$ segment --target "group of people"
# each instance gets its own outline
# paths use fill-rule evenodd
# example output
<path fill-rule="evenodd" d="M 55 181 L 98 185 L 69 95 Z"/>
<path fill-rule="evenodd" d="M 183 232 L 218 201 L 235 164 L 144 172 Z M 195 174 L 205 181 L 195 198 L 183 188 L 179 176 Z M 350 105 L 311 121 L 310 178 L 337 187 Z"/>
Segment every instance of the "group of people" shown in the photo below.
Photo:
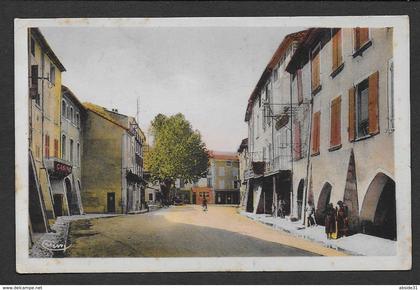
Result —
<path fill-rule="evenodd" d="M 343 237 L 348 236 L 349 232 L 348 208 L 342 201 L 338 201 L 337 206 L 334 208 L 333 204 L 331 203 L 328 204 L 324 212 L 325 216 L 325 230 L 328 239 L 335 239 Z"/>

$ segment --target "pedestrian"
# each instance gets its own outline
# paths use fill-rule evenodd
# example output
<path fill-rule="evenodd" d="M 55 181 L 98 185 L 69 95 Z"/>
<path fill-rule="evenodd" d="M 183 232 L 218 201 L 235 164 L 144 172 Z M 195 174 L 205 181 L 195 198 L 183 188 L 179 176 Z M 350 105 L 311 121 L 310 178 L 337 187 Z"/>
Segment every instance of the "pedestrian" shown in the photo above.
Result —
<path fill-rule="evenodd" d="M 315 225 L 315 221 L 314 217 L 315 209 L 312 203 L 310 201 L 306 209 L 307 215 L 307 219 L 308 227 L 311 227 Z"/>
<path fill-rule="evenodd" d="M 204 197 L 202 203 L 202 205 L 203 211 L 207 211 L 208 210 L 207 207 L 207 201 L 206 197 Z"/>
<path fill-rule="evenodd" d="M 325 216 L 325 231 L 327 235 L 327 239 L 332 239 L 333 237 L 333 235 L 336 231 L 336 215 L 334 207 L 332 203 L 329 203 L 327 206 L 325 212 L 324 210 Z"/>
<path fill-rule="evenodd" d="M 348 222 L 348 209 L 346 205 L 341 200 L 337 202 L 337 206 L 338 205 L 336 209 L 337 213 L 337 225 L 338 231 L 337 229 L 338 234 L 337 238 L 348 236 L 349 229 Z"/>

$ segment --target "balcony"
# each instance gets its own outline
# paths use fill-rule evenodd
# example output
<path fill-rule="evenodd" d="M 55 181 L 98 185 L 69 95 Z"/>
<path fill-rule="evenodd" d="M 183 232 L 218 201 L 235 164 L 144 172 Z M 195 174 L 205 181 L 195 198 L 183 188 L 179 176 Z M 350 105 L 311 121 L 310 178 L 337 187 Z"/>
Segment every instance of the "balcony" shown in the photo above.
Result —
<path fill-rule="evenodd" d="M 45 166 L 47 170 L 50 175 L 56 177 L 60 177 L 62 178 L 72 173 L 72 166 L 70 162 L 69 162 L 55 157 L 51 157 L 49 158 L 45 158 Z"/>

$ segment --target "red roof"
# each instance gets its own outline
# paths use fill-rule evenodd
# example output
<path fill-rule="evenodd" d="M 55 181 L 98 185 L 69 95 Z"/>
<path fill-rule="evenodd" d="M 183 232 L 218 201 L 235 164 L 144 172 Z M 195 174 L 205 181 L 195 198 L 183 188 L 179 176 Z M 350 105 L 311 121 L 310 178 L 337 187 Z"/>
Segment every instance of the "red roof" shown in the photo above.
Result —
<path fill-rule="evenodd" d="M 211 151 L 209 151 L 209 158 L 219 160 L 239 160 L 237 153 L 231 152 L 212 151 Z"/>

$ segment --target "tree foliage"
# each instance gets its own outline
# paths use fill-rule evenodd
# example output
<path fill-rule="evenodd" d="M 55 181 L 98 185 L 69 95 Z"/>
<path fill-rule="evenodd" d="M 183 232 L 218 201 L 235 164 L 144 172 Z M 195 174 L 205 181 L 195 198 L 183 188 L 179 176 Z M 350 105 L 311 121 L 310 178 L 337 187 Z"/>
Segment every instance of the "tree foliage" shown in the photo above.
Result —
<path fill-rule="evenodd" d="M 151 123 L 150 131 L 154 139 L 154 143 L 145 156 L 145 165 L 148 171 L 150 171 L 152 179 L 168 185 L 173 183 L 177 178 L 190 182 L 196 181 L 201 177 L 205 177 L 208 169 L 208 152 L 199 132 L 193 129 L 188 120 L 186 120 L 183 114 L 179 113 L 172 116 L 167 116 L 162 114 L 158 114 Z"/>

